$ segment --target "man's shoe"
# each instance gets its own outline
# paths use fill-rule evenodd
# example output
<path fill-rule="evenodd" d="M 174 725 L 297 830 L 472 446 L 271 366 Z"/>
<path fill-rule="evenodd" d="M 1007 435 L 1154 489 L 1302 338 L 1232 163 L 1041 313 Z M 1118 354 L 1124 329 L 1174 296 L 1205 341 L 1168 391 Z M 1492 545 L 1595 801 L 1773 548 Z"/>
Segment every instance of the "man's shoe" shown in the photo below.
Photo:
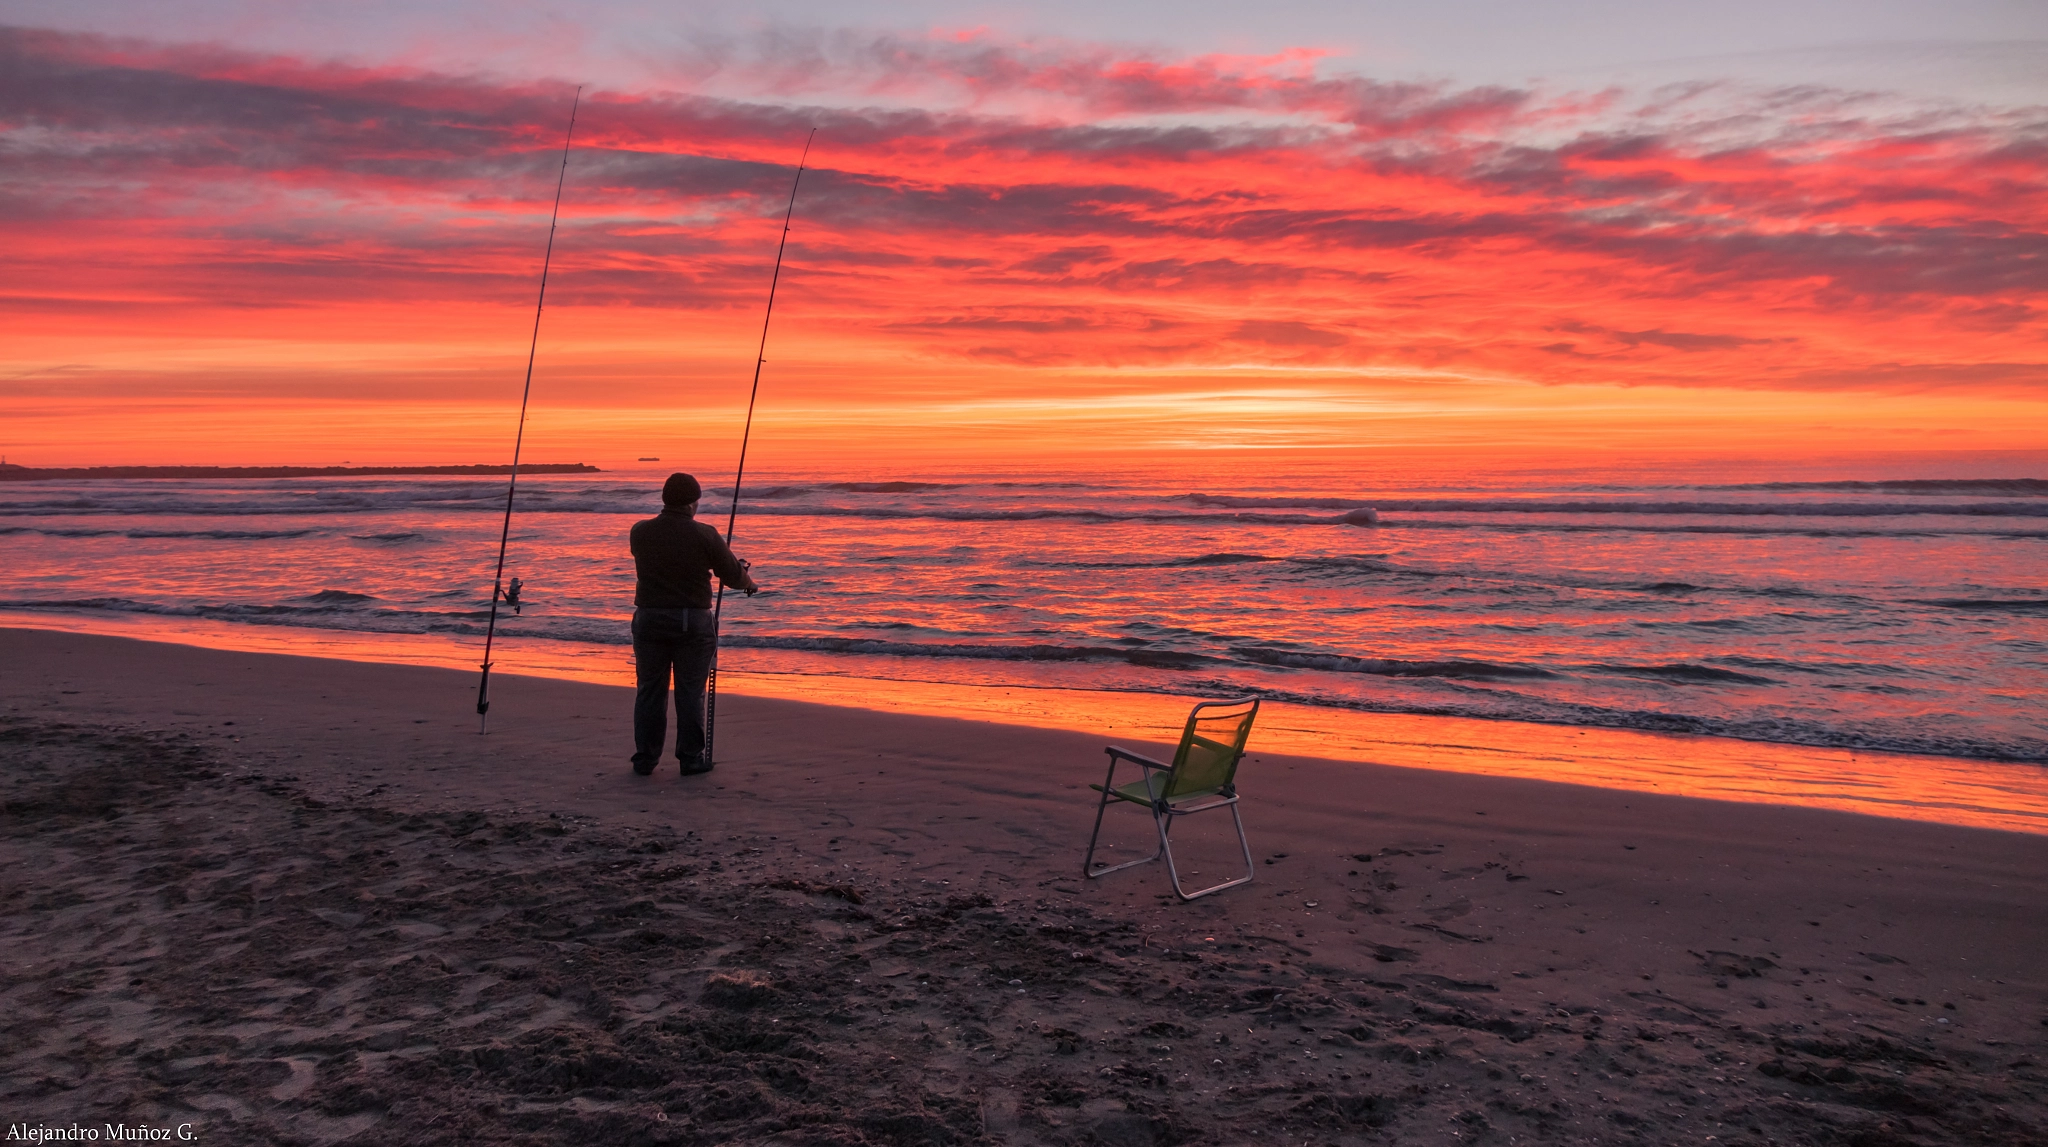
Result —
<path fill-rule="evenodd" d="M 713 770 L 715 764 L 710 760 L 701 756 L 693 761 L 679 762 L 681 775 L 689 776 L 707 773 Z"/>
<path fill-rule="evenodd" d="M 645 763 L 635 762 L 632 766 L 633 771 L 636 775 L 644 777 L 652 775 L 656 766 L 651 762 Z"/>

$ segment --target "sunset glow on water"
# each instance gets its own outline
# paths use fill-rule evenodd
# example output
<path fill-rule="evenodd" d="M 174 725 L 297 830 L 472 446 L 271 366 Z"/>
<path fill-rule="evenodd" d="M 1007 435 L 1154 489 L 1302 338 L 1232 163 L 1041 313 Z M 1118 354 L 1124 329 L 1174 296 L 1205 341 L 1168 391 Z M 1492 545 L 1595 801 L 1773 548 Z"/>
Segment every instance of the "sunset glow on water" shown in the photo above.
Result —
<path fill-rule="evenodd" d="M 730 689 L 841 704 L 1167 736 L 1184 698 L 1252 693 L 1277 703 L 1262 749 L 1685 792 L 2028 824 L 2048 743 L 2041 705 L 2048 632 L 2038 574 L 2048 545 L 2048 490 L 2027 479 L 1759 482 L 1676 480 L 1620 487 L 1606 474 L 1434 474 L 1403 489 L 1305 469 L 1196 492 L 1188 475 L 989 474 L 873 481 L 784 473 L 751 483 L 735 544 L 768 592 L 727 603 L 721 665 Z M 471 667 L 479 658 L 503 487 L 492 479 L 33 482 L 0 486 L 3 544 L 24 555 L 0 599 L 11 620 L 212 644 Z M 520 484 L 509 570 L 526 581 L 525 612 L 499 618 L 497 670 L 625 683 L 632 577 L 625 528 L 657 509 L 660 472 L 529 477 Z M 1868 793 L 1871 754 L 2006 763 L 1897 765 Z M 1915 780 L 1960 769 L 1983 777 L 1944 797 Z M 1379 525 L 1349 525 L 1343 515 L 1369 506 Z M 714 486 L 705 515 L 721 523 L 724 496 Z M 1589 751 L 1572 730 L 1598 733 Z"/>

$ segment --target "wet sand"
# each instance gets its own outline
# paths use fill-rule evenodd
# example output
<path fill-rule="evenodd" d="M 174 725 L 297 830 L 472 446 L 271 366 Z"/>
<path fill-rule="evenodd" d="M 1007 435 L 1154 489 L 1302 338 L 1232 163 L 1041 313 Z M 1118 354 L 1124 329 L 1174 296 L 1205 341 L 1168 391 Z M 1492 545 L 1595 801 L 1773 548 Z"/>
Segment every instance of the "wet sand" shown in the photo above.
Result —
<path fill-rule="evenodd" d="M 11 1127 L 190 1127 L 202 1143 L 1665 1143 L 2040 1144 L 2048 1129 L 2048 836 L 1269 754 L 1254 749 L 1241 777 L 1257 881 L 1188 905 L 1173 900 L 1159 865 L 1085 881 L 1080 873 L 1104 737 L 738 696 L 721 699 L 720 768 L 707 777 L 631 776 L 627 691 L 613 686 L 495 677 L 492 733 L 477 735 L 470 674 L 0 629 L 0 793 L 5 802 L 0 1110 Z M 1226 875 L 1235 847 L 1223 819 L 1182 829 L 1195 880 Z M 1119 857 L 1147 845 L 1148 817 L 1116 808 Z"/>

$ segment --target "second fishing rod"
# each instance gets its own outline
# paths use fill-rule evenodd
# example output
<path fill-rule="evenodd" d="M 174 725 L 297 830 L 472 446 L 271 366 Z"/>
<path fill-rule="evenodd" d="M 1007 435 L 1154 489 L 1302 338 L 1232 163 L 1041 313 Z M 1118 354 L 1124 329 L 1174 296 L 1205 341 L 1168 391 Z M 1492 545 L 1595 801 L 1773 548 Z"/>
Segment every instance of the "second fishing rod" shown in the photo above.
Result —
<path fill-rule="evenodd" d="M 577 86 L 565 135 L 540 278 L 535 314 L 505 500 L 505 504 L 476 703 L 480 734 L 486 733 L 491 702 L 489 692 L 492 655 L 500 603 L 511 606 L 516 614 L 524 611 L 520 599 L 523 582 L 515 575 L 507 586 L 504 575 L 521 454 L 537 354 L 538 340 L 571 146 L 582 87 Z"/>
<path fill-rule="evenodd" d="M 724 540 L 729 550 L 734 536 L 754 413 L 765 363 L 765 349 L 797 195 L 816 133 L 815 127 L 807 137 L 792 184 L 777 250 L 756 358 Z M 713 613 L 714 644 L 712 661 L 706 680 L 703 764 L 709 766 L 714 760 L 718 662 L 716 641 L 719 633 L 725 587 L 721 579 L 714 602 Z"/>

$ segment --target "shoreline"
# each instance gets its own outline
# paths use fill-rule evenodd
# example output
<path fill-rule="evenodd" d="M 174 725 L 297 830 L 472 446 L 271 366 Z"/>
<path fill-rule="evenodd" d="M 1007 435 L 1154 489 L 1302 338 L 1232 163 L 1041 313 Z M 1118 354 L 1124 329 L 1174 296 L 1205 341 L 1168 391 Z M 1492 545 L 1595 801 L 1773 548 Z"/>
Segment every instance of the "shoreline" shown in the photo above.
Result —
<path fill-rule="evenodd" d="M 1104 735 L 733 695 L 721 707 L 721 763 L 708 777 L 630 776 L 628 695 L 622 688 L 506 675 L 489 736 L 477 735 L 468 674 L 5 629 L 0 697 L 5 1031 L 0 1103 L 18 1122 L 192 1125 L 207 1142 L 855 1144 L 1310 1142 L 1718 1143 L 2022 1144 L 2048 1133 L 2048 839 L 2040 835 L 1268 753 L 1255 746 L 1241 775 L 1254 883 L 1182 905 L 1155 864 L 1092 882 L 1080 877 Z M 1174 838 L 1198 880 L 1227 872 L 1237 841 L 1197 818 Z M 1145 846 L 1150 820 L 1135 812 L 1110 826 L 1112 856 Z"/>
<path fill-rule="evenodd" d="M 1273 752 L 1329 760 L 1572 783 L 1611 789 L 1854 812 L 1893 818 L 2048 834 L 2048 768 L 2040 764 L 1787 744 L 1702 735 L 1461 717 L 1377 713 L 1269 702 L 1255 741 Z M 806 701 L 910 715 L 963 718 L 1030 727 L 1095 729 L 1112 738 L 1167 740 L 1177 735 L 1189 700 L 1163 694 L 841 676 L 720 670 L 725 694 Z M 477 651 L 445 638 L 156 618 L 131 620 L 0 610 L 0 634 L 12 626 L 40 632 L 86 634 L 220 651 L 318 658 L 355 664 L 429 667 L 474 674 Z M 539 642 L 500 656 L 493 675 L 631 687 L 630 649 L 620 645 L 602 664 L 587 656 L 548 656 L 559 643 Z"/>

